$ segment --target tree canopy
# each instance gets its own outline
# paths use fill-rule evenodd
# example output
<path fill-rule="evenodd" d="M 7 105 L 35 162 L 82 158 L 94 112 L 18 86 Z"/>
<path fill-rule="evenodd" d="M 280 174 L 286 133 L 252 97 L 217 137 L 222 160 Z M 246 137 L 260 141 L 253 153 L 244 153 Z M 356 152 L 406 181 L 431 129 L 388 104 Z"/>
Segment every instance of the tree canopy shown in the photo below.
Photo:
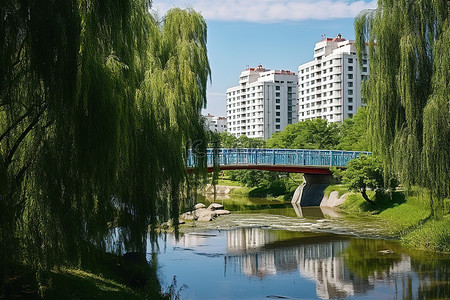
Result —
<path fill-rule="evenodd" d="M 201 15 L 191 10 L 172 9 L 161 21 L 149 14 L 149 1 L 143 0 L 81 1 L 2 1 L 0 5 L 0 253 L 1 277 L 13 271 L 15 263 L 26 263 L 40 273 L 62 263 L 78 263 L 94 258 L 89 249 L 110 247 L 117 242 L 128 251 L 138 251 L 144 256 L 147 226 L 178 214 L 178 202 L 186 187 L 185 146 L 189 140 L 202 140 L 206 136 L 199 112 L 206 102 L 206 86 L 210 73 L 206 49 L 206 24 Z M 119 236 L 111 235 L 111 229 L 120 226 Z"/>
<path fill-rule="evenodd" d="M 334 149 L 339 142 L 339 124 L 335 123 L 327 123 L 327 121 L 319 118 L 320 119 L 308 120 L 288 125 L 283 131 L 272 134 L 272 137 L 266 141 L 268 148 L 280 148 L 303 149 Z"/>
<path fill-rule="evenodd" d="M 364 83 L 362 89 L 363 96 L 367 101 L 369 126 L 375 153 L 380 156 L 387 173 L 392 172 L 398 174 L 402 183 L 407 186 L 417 184 L 424 186 L 430 190 L 433 197 L 440 199 L 450 195 L 450 126 L 449 109 L 450 33 L 448 0 L 410 1 L 378 0 L 378 9 L 362 12 L 355 21 L 356 43 L 359 57 L 369 55 L 370 71 L 369 80 Z"/>
<path fill-rule="evenodd" d="M 397 184 L 397 179 L 391 178 L 388 185 L 385 185 L 385 181 L 383 177 L 383 170 L 381 162 L 376 156 L 370 155 L 366 155 L 349 161 L 347 170 L 341 171 L 336 169 L 335 172 L 340 173 L 338 176 L 342 176 L 342 183 L 347 186 L 349 190 L 360 192 L 365 200 L 371 204 L 376 204 L 366 195 L 366 190 L 369 189 L 379 192 L 389 188 L 395 188 Z"/>

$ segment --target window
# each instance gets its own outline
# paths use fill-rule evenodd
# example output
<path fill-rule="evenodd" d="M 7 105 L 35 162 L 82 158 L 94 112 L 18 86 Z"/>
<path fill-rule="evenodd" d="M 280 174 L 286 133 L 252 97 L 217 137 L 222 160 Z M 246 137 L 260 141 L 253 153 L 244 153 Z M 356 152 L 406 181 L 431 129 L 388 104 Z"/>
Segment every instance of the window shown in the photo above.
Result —
<path fill-rule="evenodd" d="M 348 66 L 348 71 L 353 71 L 353 66 Z"/>
<path fill-rule="evenodd" d="M 354 117 L 353 116 L 353 114 L 349 113 L 348 116 L 350 118 Z"/>
<path fill-rule="evenodd" d="M 348 82 L 348 87 L 353 87 L 353 82 Z"/>
<path fill-rule="evenodd" d="M 351 97 L 348 98 L 348 103 L 353 103 L 353 98 Z"/>
<path fill-rule="evenodd" d="M 276 97 L 280 97 L 280 93 L 278 91 L 276 94 Z"/>
<path fill-rule="evenodd" d="M 353 74 L 348 74 L 348 79 L 353 79 Z"/>
<path fill-rule="evenodd" d="M 280 123 L 280 118 L 276 118 L 275 122 L 278 123 Z"/>
<path fill-rule="evenodd" d="M 367 72 L 367 67 L 363 67 L 362 70 L 363 72 Z"/>
<path fill-rule="evenodd" d="M 280 125 L 276 125 L 276 129 L 280 129 Z"/>
<path fill-rule="evenodd" d="M 280 105 L 276 105 L 276 109 L 279 110 L 280 109 Z"/>
<path fill-rule="evenodd" d="M 276 90 L 280 90 L 280 86 L 276 86 Z"/>
<path fill-rule="evenodd" d="M 280 112 L 276 112 L 276 116 L 280 116 Z"/>
<path fill-rule="evenodd" d="M 276 99 L 276 103 L 280 103 L 280 99 Z"/>
<path fill-rule="evenodd" d="M 363 59 L 363 61 L 362 59 L 363 65 L 367 64 L 367 59 Z"/>
<path fill-rule="evenodd" d="M 348 63 L 353 63 L 353 58 L 348 58 Z"/>
<path fill-rule="evenodd" d="M 353 90 L 351 89 L 348 90 L 348 95 L 353 95 Z"/>
<path fill-rule="evenodd" d="M 349 111 L 353 111 L 353 106 L 351 105 L 349 105 L 348 108 Z"/>

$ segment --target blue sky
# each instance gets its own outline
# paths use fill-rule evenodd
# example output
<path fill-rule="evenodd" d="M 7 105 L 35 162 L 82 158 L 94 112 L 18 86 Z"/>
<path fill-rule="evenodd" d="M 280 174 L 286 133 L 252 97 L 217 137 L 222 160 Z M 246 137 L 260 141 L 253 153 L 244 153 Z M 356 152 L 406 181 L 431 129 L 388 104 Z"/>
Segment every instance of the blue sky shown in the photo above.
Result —
<path fill-rule="evenodd" d="M 255 67 L 260 64 L 269 69 L 285 69 L 297 73 L 298 66 L 312 59 L 314 45 L 324 33 L 327 37 L 333 37 L 340 33 L 346 39 L 354 39 L 354 18 L 359 11 L 376 7 L 376 1 L 366 0 L 321 0 L 317 1 L 311 0 L 153 0 L 153 8 L 159 16 L 163 16 L 167 10 L 173 7 L 185 8 L 190 7 L 202 13 L 208 25 L 208 54 L 212 72 L 212 81 L 209 85 L 208 92 L 208 106 L 203 112 L 218 116 L 225 116 L 225 92 L 227 88 L 237 85 L 240 73 L 246 66 Z"/>

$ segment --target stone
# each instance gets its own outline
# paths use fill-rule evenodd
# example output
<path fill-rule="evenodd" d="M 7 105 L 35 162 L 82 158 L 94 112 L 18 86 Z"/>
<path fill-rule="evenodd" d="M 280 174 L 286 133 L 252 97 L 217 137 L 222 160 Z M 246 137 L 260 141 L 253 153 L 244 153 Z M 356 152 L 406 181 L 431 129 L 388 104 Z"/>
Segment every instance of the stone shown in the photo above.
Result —
<path fill-rule="evenodd" d="M 180 220 L 194 220 L 199 216 L 197 216 L 192 212 L 187 212 L 180 215 Z"/>
<path fill-rule="evenodd" d="M 194 207 L 196 209 L 203 208 L 207 207 L 202 203 L 197 203 Z"/>
<path fill-rule="evenodd" d="M 217 215 L 215 211 L 210 211 L 205 209 L 205 210 L 196 211 L 198 217 L 197 221 L 211 221 L 214 217 L 218 216 Z"/>
<path fill-rule="evenodd" d="M 196 220 L 200 222 L 205 222 L 212 221 L 212 219 L 211 215 L 205 214 L 201 216 Z"/>
<path fill-rule="evenodd" d="M 210 210 L 222 209 L 224 206 L 220 204 L 216 203 L 211 203 L 208 207 L 207 209 Z"/>
<path fill-rule="evenodd" d="M 230 214 L 230 211 L 222 209 L 217 209 L 219 210 L 214 210 L 214 211 L 218 216 L 222 215 L 226 215 Z"/>

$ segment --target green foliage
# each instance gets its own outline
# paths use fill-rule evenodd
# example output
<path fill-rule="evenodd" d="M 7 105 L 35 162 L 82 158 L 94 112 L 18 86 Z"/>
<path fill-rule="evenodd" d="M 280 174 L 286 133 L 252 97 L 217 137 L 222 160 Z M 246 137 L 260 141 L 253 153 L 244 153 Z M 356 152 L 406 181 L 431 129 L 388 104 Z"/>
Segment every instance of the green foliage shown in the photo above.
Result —
<path fill-rule="evenodd" d="M 265 147 L 265 141 L 260 139 L 250 138 L 245 135 L 241 135 L 238 139 L 234 136 L 227 132 L 223 132 L 218 134 L 218 138 L 220 141 L 220 146 L 223 148 L 261 148 Z"/>
<path fill-rule="evenodd" d="M 274 133 L 272 137 L 266 141 L 267 147 L 272 148 L 310 149 L 334 149 L 339 142 L 339 125 L 336 123 L 327 123 L 327 121 L 323 119 L 315 119 L 313 120 L 308 120 L 289 125 L 281 132 Z"/>
<path fill-rule="evenodd" d="M 368 189 L 377 190 L 383 190 L 384 188 L 383 170 L 380 162 L 375 156 L 371 155 L 366 155 L 349 161 L 347 169 L 343 173 L 342 180 L 343 184 L 347 186 L 349 190 L 354 191 L 359 191 Z"/>
<path fill-rule="evenodd" d="M 339 144 L 335 148 L 341 150 L 358 151 L 370 151 L 370 140 L 368 137 L 368 122 L 367 107 L 360 107 L 355 115 L 351 118 L 345 119 L 341 128 Z"/>
<path fill-rule="evenodd" d="M 35 268 L 40 282 L 53 266 L 68 263 L 79 264 L 96 258 L 89 251 L 91 245 L 104 249 L 118 239 L 124 242 L 126 250 L 144 253 L 148 226 L 171 217 L 177 220 L 179 199 L 187 193 L 185 154 L 188 141 L 204 141 L 206 136 L 200 113 L 206 102 L 206 87 L 210 72 L 206 49 L 206 23 L 199 14 L 191 10 L 172 9 L 162 20 L 156 20 L 149 12 L 149 2 L 144 0 L 82 1 L 70 0 L 35 2 L 1 1 L 0 8 L 0 264 L 0 282 L 14 270 L 16 264 L 24 262 Z M 122 228 L 117 236 L 111 235 L 111 229 L 118 226 Z M 194 179 L 202 175 L 197 172 Z"/>
<path fill-rule="evenodd" d="M 405 244 L 415 248 L 429 250 L 439 251 L 446 252 L 450 252 L 450 220 L 449 218 L 441 220 L 432 220 L 419 227 L 419 228 L 403 237 L 402 240 Z"/>
<path fill-rule="evenodd" d="M 433 208 L 433 199 L 437 198 L 439 202 L 450 194 L 450 127 L 449 110 L 450 32 L 448 17 L 448 1 L 442 0 L 420 1 L 393 1 L 379 0 L 377 10 L 365 11 L 355 20 L 356 42 L 359 58 L 368 53 L 370 65 L 370 79 L 363 84 L 362 93 L 367 102 L 367 112 L 369 116 L 369 129 L 375 153 L 381 157 L 386 174 L 397 173 L 404 186 L 419 184 L 431 190 L 431 203 Z"/>
<path fill-rule="evenodd" d="M 335 178 L 342 179 L 342 183 L 351 191 L 359 191 L 365 200 L 371 204 L 375 205 L 374 201 L 369 198 L 366 193 L 367 189 L 374 190 L 377 194 L 377 196 L 388 189 L 395 189 L 398 184 L 396 178 L 392 177 L 386 179 L 383 175 L 383 170 L 381 162 L 375 155 L 364 155 L 350 161 L 347 167 L 344 171 L 336 168 L 332 169 L 333 174 Z"/>

